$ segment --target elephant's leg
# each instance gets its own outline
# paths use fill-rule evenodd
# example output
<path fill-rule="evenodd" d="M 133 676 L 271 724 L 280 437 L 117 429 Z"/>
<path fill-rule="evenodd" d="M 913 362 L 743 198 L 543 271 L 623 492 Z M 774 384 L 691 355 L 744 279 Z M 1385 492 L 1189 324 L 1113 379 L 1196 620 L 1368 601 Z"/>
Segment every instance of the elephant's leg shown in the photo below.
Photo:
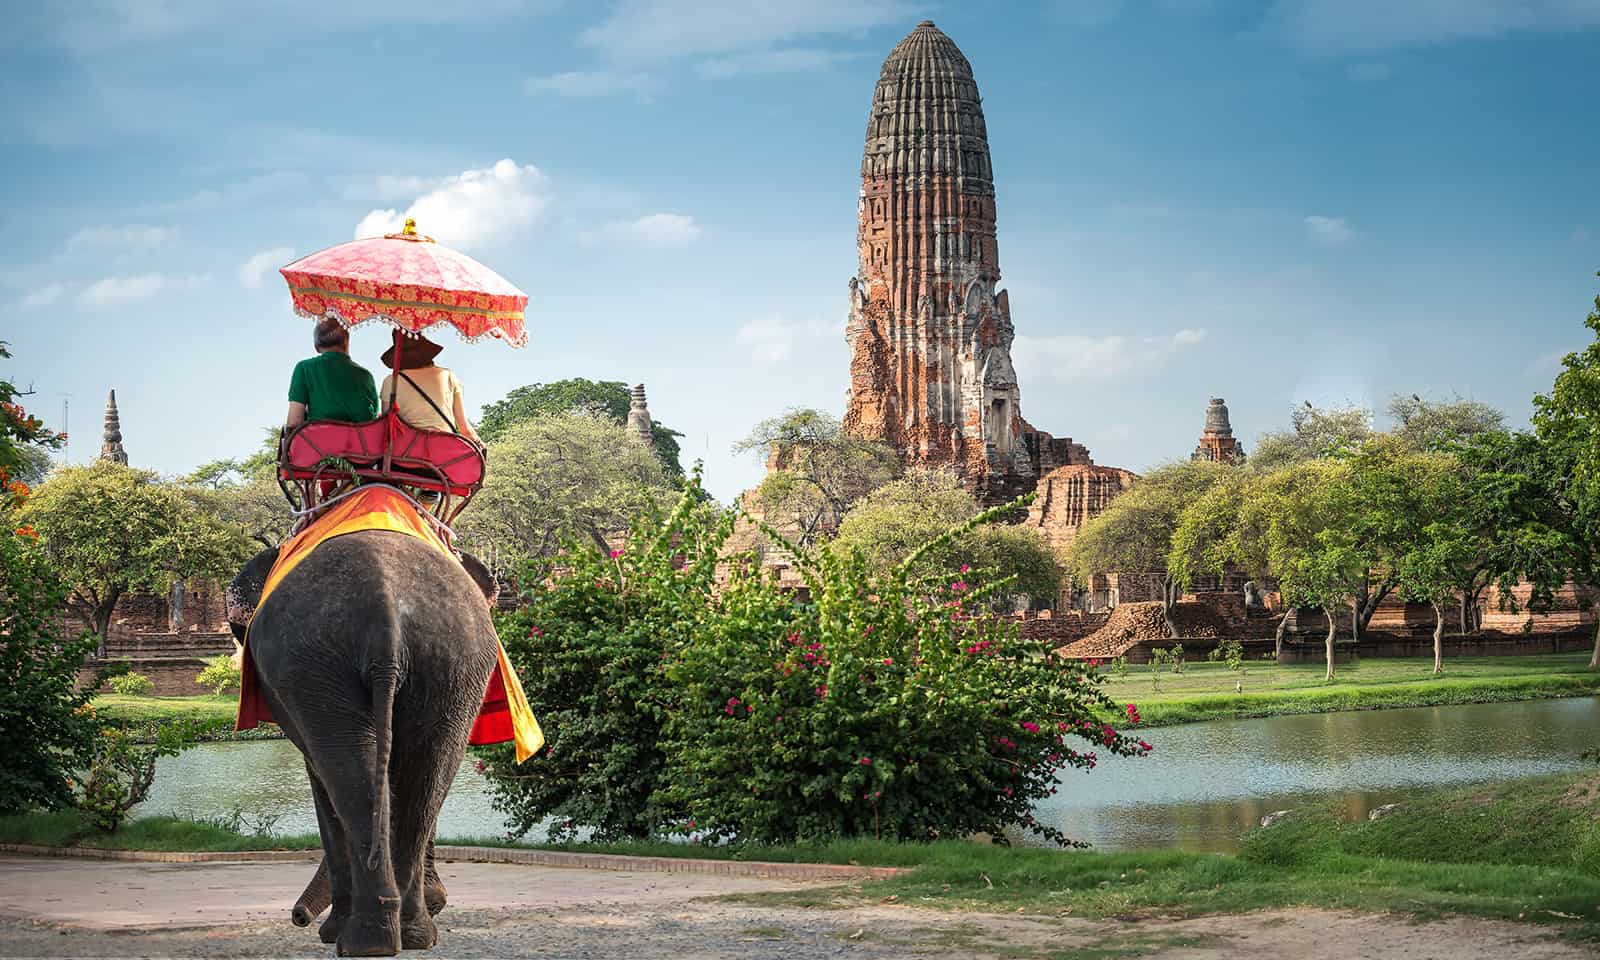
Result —
<path fill-rule="evenodd" d="M 437 750 L 415 749 L 397 753 L 394 769 L 395 877 L 402 896 L 401 917 L 402 946 L 406 949 L 425 949 L 436 945 L 437 931 L 428 899 L 429 875 L 437 886 L 442 908 L 443 888 L 432 868 L 431 854 L 438 809 L 448 789 L 460 759 L 444 770 Z"/>
<path fill-rule="evenodd" d="M 336 943 L 351 910 L 351 862 L 350 839 L 336 813 L 332 800 L 311 764 L 307 761 L 307 770 L 310 781 L 321 834 L 323 839 L 324 860 L 318 876 L 325 876 L 327 881 L 327 902 L 332 906 L 328 916 L 319 927 L 319 937 L 323 943 Z M 316 881 L 316 877 L 301 898 L 304 902 L 312 894 Z M 307 923 L 320 912 L 320 908 L 310 914 Z"/>
<path fill-rule="evenodd" d="M 429 914 L 436 916 L 447 903 L 447 890 L 435 868 L 435 841 L 430 838 L 427 844 L 425 857 L 423 881 L 423 893 L 426 906 Z"/>
<path fill-rule="evenodd" d="M 379 765 L 376 732 L 370 726 L 364 731 L 358 727 L 330 735 L 311 735 L 309 755 L 317 758 L 321 779 L 336 820 L 345 836 L 348 866 L 348 911 L 336 935 L 340 956 L 392 956 L 400 950 L 399 896 L 393 870 L 387 777 L 375 778 L 374 773 L 383 768 Z M 338 910 L 340 890 L 332 864 L 335 904 Z"/>

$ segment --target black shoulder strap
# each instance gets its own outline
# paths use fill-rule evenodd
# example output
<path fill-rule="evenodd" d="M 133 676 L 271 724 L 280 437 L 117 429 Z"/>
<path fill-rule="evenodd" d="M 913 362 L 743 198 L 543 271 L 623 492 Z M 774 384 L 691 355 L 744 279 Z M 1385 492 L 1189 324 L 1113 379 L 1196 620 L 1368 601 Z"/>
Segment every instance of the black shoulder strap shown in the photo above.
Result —
<path fill-rule="evenodd" d="M 437 403 L 402 370 L 398 375 L 410 385 L 444 421 L 453 433 L 459 433 L 450 417 L 441 410 Z"/>

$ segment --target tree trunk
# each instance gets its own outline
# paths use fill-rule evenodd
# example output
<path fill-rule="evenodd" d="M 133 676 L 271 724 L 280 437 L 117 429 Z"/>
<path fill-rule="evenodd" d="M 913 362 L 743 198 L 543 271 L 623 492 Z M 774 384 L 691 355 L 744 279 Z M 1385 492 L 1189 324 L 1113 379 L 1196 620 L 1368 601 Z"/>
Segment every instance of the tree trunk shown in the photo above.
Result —
<path fill-rule="evenodd" d="M 1591 670 L 1600 669 L 1600 622 L 1597 622 L 1595 640 L 1595 648 L 1589 666 Z"/>
<path fill-rule="evenodd" d="M 1169 638 L 1177 639 L 1179 635 L 1173 614 L 1173 608 L 1175 604 L 1177 587 L 1175 583 L 1169 579 L 1163 583 L 1163 614 Z"/>
<path fill-rule="evenodd" d="M 1287 620 L 1294 611 L 1294 607 L 1287 607 L 1280 619 L 1275 632 L 1275 645 L 1274 660 L 1281 659 L 1281 653 L 1287 626 Z"/>
<path fill-rule="evenodd" d="M 1434 675 L 1441 674 L 1443 670 L 1442 659 L 1442 640 L 1444 632 L 1444 626 L 1442 610 L 1438 602 L 1434 600 L 1432 604 L 1436 615 L 1436 622 L 1433 635 L 1434 645 Z"/>
<path fill-rule="evenodd" d="M 98 638 L 96 657 L 104 660 L 107 653 L 107 642 L 109 630 L 116 605 L 122 593 L 121 587 L 111 586 L 103 598 L 92 590 L 86 595 L 75 590 L 70 604 L 85 621 Z"/>
<path fill-rule="evenodd" d="M 1361 635 L 1360 607 L 1360 603 L 1352 603 L 1351 613 L 1352 640 L 1358 643 Z"/>
<path fill-rule="evenodd" d="M 1460 636 L 1465 638 L 1468 634 L 1468 613 L 1470 597 L 1470 591 L 1462 591 L 1460 599 Z"/>
<path fill-rule="evenodd" d="M 1328 631 L 1325 643 L 1326 667 L 1326 680 L 1332 681 L 1335 677 L 1334 654 L 1334 646 L 1336 626 L 1336 621 L 1332 607 L 1324 609 L 1328 622 Z"/>

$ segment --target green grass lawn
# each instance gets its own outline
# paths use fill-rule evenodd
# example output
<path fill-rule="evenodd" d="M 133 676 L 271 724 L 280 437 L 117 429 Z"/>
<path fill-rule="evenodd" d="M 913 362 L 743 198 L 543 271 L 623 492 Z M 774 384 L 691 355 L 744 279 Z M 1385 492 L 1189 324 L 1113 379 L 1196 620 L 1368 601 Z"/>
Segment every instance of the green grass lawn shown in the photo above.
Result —
<path fill-rule="evenodd" d="M 1231 913 L 1299 905 L 1431 916 L 1456 913 L 1557 925 L 1573 938 L 1600 939 L 1600 776 L 1589 772 L 1421 792 L 1378 821 L 1345 822 L 1333 804 L 1298 809 L 1272 827 L 1251 832 L 1238 856 L 1167 852 L 1109 853 L 1010 848 L 960 841 L 908 845 L 867 840 L 771 847 L 710 848 L 668 843 L 581 845 L 554 848 L 586 852 L 905 866 L 912 872 L 892 879 L 740 897 L 754 902 L 828 907 L 896 897 L 903 903 L 933 908 L 1097 917 L 1124 915 Z M 216 824 L 160 818 L 130 822 L 113 835 L 94 834 L 71 812 L 0 818 L 0 841 L 158 850 L 302 849 L 316 846 L 316 837 L 247 838 Z"/>
<path fill-rule="evenodd" d="M 142 723 L 192 719 L 201 720 L 232 720 L 236 715 L 238 699 L 235 693 L 220 695 L 204 695 L 177 697 L 127 696 L 115 694 L 100 694 L 92 702 L 97 711 L 106 718 Z"/>
<path fill-rule="evenodd" d="M 1136 703 L 1148 726 L 1230 717 L 1245 717 L 1344 710 L 1521 700 L 1586 695 L 1600 692 L 1600 673 L 1588 670 L 1588 654 L 1446 658 L 1444 675 L 1434 677 L 1431 658 L 1371 658 L 1337 666 L 1335 682 L 1326 682 L 1324 664 L 1280 664 L 1269 661 L 1249 661 L 1242 676 L 1222 663 L 1190 662 L 1181 675 L 1162 670 L 1158 689 L 1152 689 L 1149 665 L 1128 665 L 1125 678 L 1112 672 L 1105 691 L 1120 703 Z M 1242 683 L 1243 693 L 1235 692 L 1235 683 Z"/>

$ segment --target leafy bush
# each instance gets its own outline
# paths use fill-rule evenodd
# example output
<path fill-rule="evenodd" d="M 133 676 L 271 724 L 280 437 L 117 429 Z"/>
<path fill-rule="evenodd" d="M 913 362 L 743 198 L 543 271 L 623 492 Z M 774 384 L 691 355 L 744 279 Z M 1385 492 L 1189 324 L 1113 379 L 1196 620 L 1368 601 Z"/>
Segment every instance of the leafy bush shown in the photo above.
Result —
<path fill-rule="evenodd" d="M 88 822 L 103 832 L 114 832 L 125 819 L 131 808 L 145 799 L 153 782 L 157 760 L 162 757 L 175 755 L 194 743 L 197 728 L 192 722 L 166 724 L 158 729 L 154 743 L 140 744 L 131 728 L 119 725 L 104 726 L 93 745 L 88 769 L 77 804 Z"/>
<path fill-rule="evenodd" d="M 519 582 L 533 585 L 520 608 L 498 619 L 498 630 L 546 736 L 546 750 L 520 767 L 512 764 L 509 746 L 479 751 L 488 762 L 494 808 L 507 814 L 511 833 L 520 837 L 545 818 L 557 819 L 550 837 L 567 840 L 578 826 L 590 828 L 597 840 L 649 837 L 663 818 L 653 799 L 666 759 L 657 740 L 672 694 L 660 668 L 666 651 L 688 643 L 708 609 L 718 546 L 731 532 L 731 516 L 715 522 L 705 512 L 697 473 L 668 521 L 641 521 L 621 549 L 602 554 L 593 545 L 570 544 L 558 567 L 530 563 Z"/>
<path fill-rule="evenodd" d="M 553 838 L 591 827 L 598 838 L 684 833 L 707 840 L 786 841 L 869 835 L 920 840 L 1026 825 L 1060 843 L 1068 839 L 1031 821 L 1031 805 L 1053 792 L 1061 768 L 1095 766 L 1098 751 L 1137 756 L 1149 747 L 1094 719 L 1095 710 L 1118 710 L 1084 665 L 1035 657 L 1009 623 L 981 615 L 991 597 L 1014 587 L 1004 579 L 979 589 L 959 573 L 934 581 L 909 577 L 920 549 L 888 576 L 873 576 L 861 554 L 827 551 L 801 559 L 809 595 L 791 596 L 742 559 L 731 563 L 731 582 L 712 593 L 718 550 L 732 527 L 696 508 L 697 478 L 670 519 L 640 524 L 624 548 L 605 557 L 591 548 L 573 549 L 557 568 L 528 579 L 527 606 L 501 621 L 503 638 L 548 736 L 552 752 L 516 769 L 504 747 L 488 751 L 495 801 L 519 836 L 546 817 L 556 819 Z M 996 514 L 991 510 L 926 545 L 938 550 Z"/>
<path fill-rule="evenodd" d="M 127 696 L 144 696 L 150 694 L 154 688 L 153 681 L 148 676 L 135 672 L 128 672 L 111 677 L 108 684 L 116 694 Z"/>
<path fill-rule="evenodd" d="M 224 654 L 207 658 L 205 667 L 196 677 L 196 684 L 210 688 L 217 695 L 239 689 L 241 681 L 241 668 L 234 663 L 232 656 Z"/>
<path fill-rule="evenodd" d="M 86 762 L 96 730 L 88 702 L 92 685 L 79 690 L 76 675 L 97 643 L 91 634 L 71 641 L 61 638 L 59 615 L 64 606 L 66 588 L 39 548 L 25 537 L 0 532 L 0 628 L 6 636 L 0 644 L 0 756 L 0 815 L 40 808 L 56 809 L 72 805 L 71 772 Z"/>

